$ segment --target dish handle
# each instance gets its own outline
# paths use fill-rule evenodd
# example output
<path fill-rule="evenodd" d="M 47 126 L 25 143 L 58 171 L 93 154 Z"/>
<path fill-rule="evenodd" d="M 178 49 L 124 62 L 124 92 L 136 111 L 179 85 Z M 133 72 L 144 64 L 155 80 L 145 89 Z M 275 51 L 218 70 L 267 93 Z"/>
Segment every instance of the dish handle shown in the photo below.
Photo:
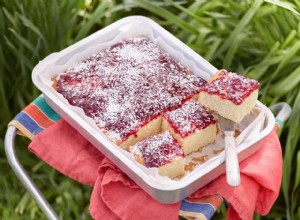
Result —
<path fill-rule="evenodd" d="M 289 104 L 285 102 L 280 102 L 278 103 L 273 105 L 268 108 L 273 112 L 273 113 L 275 117 L 275 130 L 278 134 L 282 128 L 285 122 L 289 117 L 292 111 L 292 110 Z"/>

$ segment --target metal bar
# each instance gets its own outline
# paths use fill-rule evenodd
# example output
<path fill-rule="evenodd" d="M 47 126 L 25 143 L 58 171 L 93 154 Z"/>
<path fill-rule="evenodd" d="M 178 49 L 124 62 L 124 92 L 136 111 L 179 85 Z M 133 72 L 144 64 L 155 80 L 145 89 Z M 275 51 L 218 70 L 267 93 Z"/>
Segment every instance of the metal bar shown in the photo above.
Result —
<path fill-rule="evenodd" d="M 6 156 L 11 167 L 17 176 L 21 181 L 25 187 L 37 203 L 47 217 L 52 220 L 58 220 L 59 218 L 55 212 L 47 201 L 40 192 L 37 187 L 30 178 L 19 161 L 16 155 L 15 150 L 15 144 L 16 128 L 13 126 L 9 126 L 6 133 L 5 140 L 5 150 Z"/>

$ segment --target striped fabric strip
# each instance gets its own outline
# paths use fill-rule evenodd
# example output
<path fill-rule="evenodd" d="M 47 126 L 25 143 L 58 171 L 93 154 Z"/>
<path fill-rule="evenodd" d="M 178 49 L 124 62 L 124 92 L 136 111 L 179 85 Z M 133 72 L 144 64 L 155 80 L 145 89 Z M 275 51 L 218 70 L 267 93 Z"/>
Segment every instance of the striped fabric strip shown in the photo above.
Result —
<path fill-rule="evenodd" d="M 49 119 L 54 121 L 54 122 L 58 121 L 61 117 L 48 105 L 43 95 L 41 95 L 33 101 L 33 104 L 37 106 L 40 110 L 40 112 L 44 113 L 48 118 Z"/>
<path fill-rule="evenodd" d="M 213 196 L 209 196 L 196 199 L 197 198 L 191 199 L 186 199 L 182 201 L 180 208 L 179 215 L 186 218 L 190 219 L 209 220 L 214 214 L 216 210 L 221 204 L 223 200 L 221 196 L 217 195 L 211 195 Z"/>
<path fill-rule="evenodd" d="M 55 123 L 55 121 L 47 116 L 37 105 L 33 104 L 29 106 L 31 107 L 29 108 L 25 108 L 22 113 L 26 114 L 31 117 L 34 121 L 38 123 L 40 127 L 44 128 L 48 128 L 49 127 L 53 124 Z"/>
<path fill-rule="evenodd" d="M 18 114 L 15 117 L 9 124 L 9 125 L 14 126 L 18 129 L 18 133 L 27 137 L 32 140 L 34 136 L 45 129 L 49 127 L 59 120 L 60 120 L 61 117 L 46 103 L 45 99 L 42 95 L 38 97 L 34 100 L 34 101 L 25 108 Z"/>
<path fill-rule="evenodd" d="M 21 112 L 13 119 L 17 121 L 30 132 L 33 136 L 37 134 L 41 131 L 45 129 L 39 125 L 31 116 L 24 112 Z"/>

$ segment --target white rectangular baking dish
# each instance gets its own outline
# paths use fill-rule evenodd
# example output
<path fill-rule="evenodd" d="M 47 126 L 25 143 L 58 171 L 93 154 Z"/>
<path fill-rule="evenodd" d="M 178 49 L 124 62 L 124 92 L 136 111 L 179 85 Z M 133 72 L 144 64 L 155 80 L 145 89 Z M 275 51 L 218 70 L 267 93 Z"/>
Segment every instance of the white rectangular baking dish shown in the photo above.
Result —
<path fill-rule="evenodd" d="M 36 87 L 43 93 L 48 104 L 69 123 L 134 181 L 153 198 L 162 203 L 174 203 L 183 199 L 220 175 L 225 172 L 225 167 L 224 163 L 225 157 L 224 152 L 214 156 L 190 173 L 177 181 L 153 175 L 153 171 L 149 171 L 136 162 L 130 154 L 107 140 L 100 130 L 93 122 L 90 118 L 86 117 L 81 109 L 70 105 L 65 99 L 52 88 L 51 83 L 51 77 L 64 70 L 71 65 L 106 47 L 110 46 L 124 38 L 142 35 L 146 36 L 153 40 L 157 43 L 173 57 L 191 70 L 191 72 L 207 80 L 218 71 L 216 68 L 167 31 L 152 20 L 148 18 L 140 16 L 131 16 L 122 19 L 57 53 L 53 53 L 37 64 L 32 73 L 32 79 Z M 259 147 L 260 141 L 270 133 L 274 127 L 275 121 L 274 116 L 268 108 L 258 101 L 256 107 L 257 116 L 252 117 L 245 123 L 241 122 L 241 127 L 246 131 L 239 137 L 237 150 L 239 159 L 241 161 L 253 154 Z"/>

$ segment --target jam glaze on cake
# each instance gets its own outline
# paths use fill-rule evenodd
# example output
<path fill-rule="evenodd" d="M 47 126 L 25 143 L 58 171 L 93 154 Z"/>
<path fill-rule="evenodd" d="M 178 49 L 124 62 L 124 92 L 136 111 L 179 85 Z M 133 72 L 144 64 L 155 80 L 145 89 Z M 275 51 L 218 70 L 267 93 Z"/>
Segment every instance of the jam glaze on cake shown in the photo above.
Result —
<path fill-rule="evenodd" d="M 183 149 L 186 155 L 194 151 L 198 150 L 202 147 L 206 145 L 215 141 L 217 132 L 216 125 L 216 121 L 215 117 L 196 101 L 190 100 L 185 103 L 179 108 L 175 110 L 168 112 L 164 114 L 163 119 L 162 130 L 169 130 L 176 139 Z"/>
<path fill-rule="evenodd" d="M 255 106 L 257 99 L 258 95 L 259 83 L 256 81 L 235 73 L 229 72 L 225 70 L 221 70 L 214 76 L 213 76 L 209 83 L 203 86 L 199 95 L 199 102 L 204 106 L 210 110 L 216 113 L 237 123 L 239 123 L 246 115 L 250 113 Z"/>
<path fill-rule="evenodd" d="M 177 142 L 170 133 L 167 131 L 162 133 L 152 136 L 140 141 L 132 147 L 130 147 L 130 151 L 134 154 L 137 161 L 141 163 L 148 168 L 158 168 L 158 174 L 162 176 L 167 176 L 171 178 L 179 176 L 184 174 L 184 167 L 185 157 L 184 153 L 182 149 Z"/>
<path fill-rule="evenodd" d="M 161 127 L 162 113 L 168 111 L 178 108 L 187 100 L 195 96 L 199 93 L 201 86 L 206 83 L 203 79 L 192 74 L 184 67 L 159 48 L 155 43 L 144 37 L 136 37 L 123 41 L 105 49 L 70 67 L 63 73 L 59 74 L 55 79 L 56 89 L 60 93 L 67 99 L 70 104 L 82 108 L 86 115 L 90 117 L 95 121 L 97 125 L 110 140 L 125 149 L 142 139 L 149 136 L 161 132 Z"/>

